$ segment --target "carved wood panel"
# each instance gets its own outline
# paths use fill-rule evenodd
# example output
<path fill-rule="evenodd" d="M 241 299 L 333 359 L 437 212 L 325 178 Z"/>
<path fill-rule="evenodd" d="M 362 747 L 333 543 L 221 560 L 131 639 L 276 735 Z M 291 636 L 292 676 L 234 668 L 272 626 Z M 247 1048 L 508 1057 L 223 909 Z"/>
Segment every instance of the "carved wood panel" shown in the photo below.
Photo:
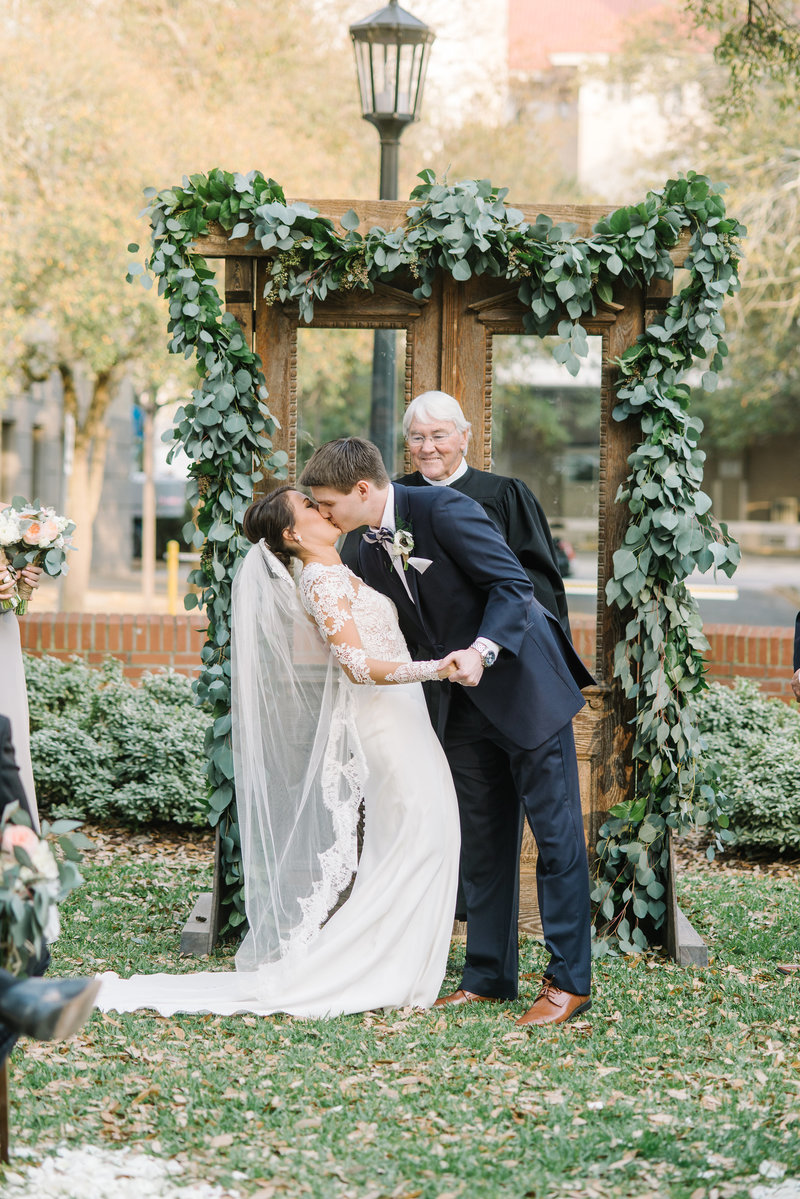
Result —
<path fill-rule="evenodd" d="M 335 292 L 316 306 L 311 328 L 395 328 L 406 332 L 404 402 L 423 391 L 437 388 L 456 395 L 474 429 L 467 457 L 479 469 L 491 469 L 493 337 L 523 333 L 523 309 L 516 297 L 516 287 L 498 279 L 476 278 L 461 283 L 444 274 L 436 280 L 428 301 L 413 299 L 414 279 L 400 280 L 397 286 L 378 285 L 374 292 Z M 615 360 L 644 328 L 646 312 L 666 305 L 670 286 L 658 282 L 644 296 L 641 290 L 619 290 L 612 305 L 601 305 L 596 315 L 584 323 L 587 332 L 603 338 L 601 392 L 597 630 L 597 687 L 586 715 L 578 718 L 576 733 L 593 812 L 586 833 L 594 834 L 600 813 L 629 794 L 632 775 L 629 763 L 630 713 L 613 682 L 613 648 L 624 633 L 626 614 L 607 608 L 603 600 L 605 582 L 613 570 L 613 554 L 621 545 L 627 522 L 626 511 L 613 500 L 627 473 L 627 458 L 638 434 L 634 421 L 613 421 Z M 226 255 L 226 300 L 262 359 L 271 408 L 281 426 L 273 441 L 289 455 L 289 480 L 295 479 L 298 417 L 297 341 L 299 316 L 296 307 L 266 304 L 261 295 L 269 259 L 212 231 L 198 248 L 210 255 Z M 360 213 L 364 227 L 379 223 L 389 229 L 400 222 L 408 205 L 340 201 L 310 202 L 336 220 L 352 206 Z M 573 219 L 584 234 L 601 214 L 599 209 L 570 208 L 551 213 L 555 219 Z M 526 217 L 534 217 L 540 208 L 525 205 Z M 678 264 L 686 253 L 681 245 L 673 255 Z"/>
<path fill-rule="evenodd" d="M 269 397 L 269 406 L 280 426 L 273 437 L 274 447 L 287 451 L 289 482 L 296 478 L 298 410 L 297 344 L 298 331 L 305 327 L 317 329 L 363 329 L 392 328 L 404 331 L 406 340 L 404 367 L 404 395 L 406 405 L 417 391 L 427 388 L 428 371 L 434 355 L 422 336 L 422 352 L 417 353 L 417 324 L 426 303 L 413 299 L 411 293 L 398 288 L 379 285 L 373 293 L 335 293 L 326 301 L 315 306 L 314 319 L 308 327 L 301 323 L 297 306 L 277 304 L 267 305 L 262 298 L 257 302 L 255 325 L 255 348 L 262 360 Z M 267 264 L 261 263 L 257 269 L 262 280 Z M 263 293 L 263 281 L 257 293 Z"/>

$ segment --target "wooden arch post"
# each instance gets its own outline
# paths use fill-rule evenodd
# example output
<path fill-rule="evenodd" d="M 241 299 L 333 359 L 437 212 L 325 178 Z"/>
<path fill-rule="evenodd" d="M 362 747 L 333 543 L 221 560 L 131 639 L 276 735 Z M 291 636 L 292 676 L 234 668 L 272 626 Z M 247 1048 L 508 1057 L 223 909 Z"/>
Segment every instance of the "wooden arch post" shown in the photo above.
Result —
<path fill-rule="evenodd" d="M 627 457 L 641 436 L 636 420 L 614 421 L 616 360 L 645 329 L 650 314 L 664 307 L 672 293 L 671 284 L 657 279 L 649 288 L 618 288 L 610 305 L 599 304 L 597 315 L 582 322 L 587 332 L 602 337 L 598 574 L 595 676 L 597 684 L 583 691 L 588 703 L 574 720 L 585 828 L 590 854 L 608 808 L 633 796 L 631 708 L 613 677 L 614 647 L 624 634 L 627 613 L 604 603 L 605 583 L 613 575 L 613 555 L 622 544 L 627 526 L 627 510 L 614 502 L 618 488 L 628 475 Z M 426 390 L 444 390 L 457 398 L 473 428 L 467 459 L 478 469 L 492 469 L 492 348 L 495 335 L 522 333 L 524 309 L 508 281 L 482 276 L 459 282 L 443 272 L 437 276 L 429 300 L 413 298 L 414 280 L 397 278 L 392 286 L 377 285 L 374 291 L 333 292 L 315 308 L 310 328 L 390 328 L 406 330 L 405 401 Z M 218 227 L 196 242 L 195 250 L 207 258 L 224 260 L 226 309 L 235 315 L 248 342 L 260 356 L 269 393 L 268 405 L 280 424 L 273 445 L 287 452 L 289 481 L 295 479 L 298 414 L 297 337 L 300 320 L 296 305 L 267 304 L 262 295 L 270 259 L 259 247 L 248 249 L 246 240 L 232 240 Z M 316 211 L 336 222 L 352 208 L 359 215 L 361 228 L 394 228 L 405 222 L 408 202 L 341 200 L 306 200 Z M 544 206 L 518 205 L 531 224 L 543 210 L 557 223 L 572 222 L 578 236 L 587 236 L 609 209 L 590 206 Z M 185 952 L 208 952 L 215 940 L 217 908 L 216 893 L 194 909 L 201 924 L 187 924 L 181 944 Z M 536 906 L 532 869 L 535 847 L 529 833 L 523 848 L 521 909 L 530 913 Z M 684 241 L 672 253 L 677 267 L 686 257 Z"/>

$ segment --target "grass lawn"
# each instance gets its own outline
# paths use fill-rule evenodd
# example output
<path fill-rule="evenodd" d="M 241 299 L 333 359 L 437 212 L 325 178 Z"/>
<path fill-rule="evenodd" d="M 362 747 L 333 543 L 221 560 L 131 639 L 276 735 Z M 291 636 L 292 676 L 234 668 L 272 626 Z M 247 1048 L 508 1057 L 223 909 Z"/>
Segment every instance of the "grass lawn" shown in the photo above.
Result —
<path fill-rule="evenodd" d="M 774 971 L 776 961 L 800 958 L 800 880 L 793 869 L 694 862 L 680 877 L 680 902 L 698 929 L 711 940 L 712 964 L 707 970 L 682 970 L 661 958 L 605 961 L 595 967 L 594 1005 L 586 1020 L 552 1030 L 519 1030 L 513 1023 L 532 999 L 544 960 L 543 948 L 530 940 L 522 947 L 522 998 L 516 1003 L 447 1011 L 375 1013 L 324 1021 L 271 1018 L 95 1014 L 81 1034 L 63 1045 L 22 1042 L 11 1059 L 12 1150 L 25 1149 L 37 1160 L 62 1145 L 130 1146 L 185 1165 L 185 1178 L 213 1182 L 236 1195 L 445 1199 L 451 1197 L 674 1196 L 699 1199 L 778 1194 L 768 1175 L 800 1178 L 800 977 L 784 978 Z M 64 933 L 54 948 L 53 974 L 197 969 L 197 962 L 177 958 L 178 932 L 197 891 L 209 884 L 210 839 L 193 834 L 179 839 L 104 836 L 86 864 L 86 883 L 64 907 Z M 457 986 L 460 951 L 454 948 L 446 988 Z M 233 951 L 224 948 L 210 963 L 227 969 Z"/>

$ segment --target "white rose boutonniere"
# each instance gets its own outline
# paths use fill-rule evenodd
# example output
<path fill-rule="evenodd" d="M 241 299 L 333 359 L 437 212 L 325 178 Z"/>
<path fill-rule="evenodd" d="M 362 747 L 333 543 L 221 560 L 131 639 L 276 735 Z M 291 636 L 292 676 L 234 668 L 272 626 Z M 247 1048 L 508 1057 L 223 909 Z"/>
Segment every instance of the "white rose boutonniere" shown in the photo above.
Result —
<path fill-rule="evenodd" d="M 392 559 L 401 558 L 404 570 L 408 570 L 409 558 L 414 548 L 414 540 L 411 531 L 407 529 L 398 529 L 395 533 L 390 549 L 390 555 Z"/>

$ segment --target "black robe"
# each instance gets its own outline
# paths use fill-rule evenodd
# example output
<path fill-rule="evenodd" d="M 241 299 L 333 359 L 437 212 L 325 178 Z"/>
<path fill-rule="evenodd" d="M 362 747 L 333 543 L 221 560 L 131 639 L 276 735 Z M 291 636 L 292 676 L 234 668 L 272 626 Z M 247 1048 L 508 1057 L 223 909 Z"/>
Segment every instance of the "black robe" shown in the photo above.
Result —
<path fill-rule="evenodd" d="M 449 487 L 470 497 L 482 506 L 522 565 L 533 586 L 535 598 L 558 619 L 567 635 L 571 638 L 565 589 L 557 564 L 556 552 L 548 522 L 540 503 L 523 481 L 468 467 L 467 471 Z M 358 542 L 363 530 L 358 530 L 348 534 L 340 552 L 343 561 L 357 573 Z M 396 482 L 408 486 L 430 486 L 419 471 L 398 478 Z"/>

